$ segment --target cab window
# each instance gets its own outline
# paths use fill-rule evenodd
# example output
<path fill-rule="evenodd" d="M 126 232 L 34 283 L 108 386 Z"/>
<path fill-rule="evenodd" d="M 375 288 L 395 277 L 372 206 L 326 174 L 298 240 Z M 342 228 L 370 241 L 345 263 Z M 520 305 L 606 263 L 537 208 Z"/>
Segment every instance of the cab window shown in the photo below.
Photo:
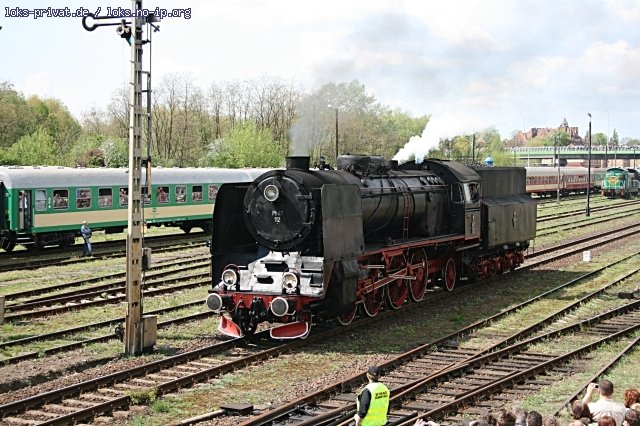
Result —
<path fill-rule="evenodd" d="M 451 198 L 453 203 L 462 203 L 465 201 L 464 194 L 464 190 L 461 184 L 457 183 L 456 183 L 451 186 Z"/>
<path fill-rule="evenodd" d="M 53 189 L 53 209 L 68 209 L 68 190 L 64 189 Z"/>
<path fill-rule="evenodd" d="M 46 190 L 42 189 L 38 189 L 35 193 L 35 205 L 36 211 L 45 211 L 47 208 L 47 201 Z"/>
<path fill-rule="evenodd" d="M 76 189 L 76 208 L 82 209 L 91 207 L 91 190 L 88 188 Z"/>
<path fill-rule="evenodd" d="M 473 182 L 464 184 L 465 198 L 468 203 L 476 203 L 480 201 L 480 195 L 481 197 L 480 188 L 480 184 Z"/>

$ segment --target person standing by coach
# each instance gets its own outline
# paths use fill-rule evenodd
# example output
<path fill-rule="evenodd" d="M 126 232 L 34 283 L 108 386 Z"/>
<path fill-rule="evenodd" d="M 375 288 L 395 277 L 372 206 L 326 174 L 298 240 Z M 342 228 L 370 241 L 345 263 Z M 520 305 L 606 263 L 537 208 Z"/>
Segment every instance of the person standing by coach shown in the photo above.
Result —
<path fill-rule="evenodd" d="M 92 256 L 92 248 L 90 238 L 91 238 L 92 232 L 87 223 L 87 221 L 83 221 L 80 230 L 84 242 L 83 253 L 84 256 Z"/>
<path fill-rule="evenodd" d="M 367 370 L 368 385 L 361 390 L 357 395 L 357 411 L 354 417 L 356 426 L 384 426 L 387 422 L 387 414 L 389 403 L 390 393 L 387 387 L 378 381 L 381 374 L 380 368 L 376 366 L 372 366 Z"/>

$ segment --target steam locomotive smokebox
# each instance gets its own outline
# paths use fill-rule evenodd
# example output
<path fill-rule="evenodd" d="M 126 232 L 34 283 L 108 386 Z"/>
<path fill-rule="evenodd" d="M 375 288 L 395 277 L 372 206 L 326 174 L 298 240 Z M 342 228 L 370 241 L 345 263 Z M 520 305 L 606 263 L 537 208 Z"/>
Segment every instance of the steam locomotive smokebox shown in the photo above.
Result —
<path fill-rule="evenodd" d="M 350 155 L 339 155 L 336 164 L 338 170 L 343 170 L 355 173 L 364 174 L 375 174 L 389 170 L 390 166 L 388 161 L 387 161 L 381 156 Z"/>
<path fill-rule="evenodd" d="M 308 170 L 310 165 L 310 157 L 306 156 L 287 156 L 286 159 L 286 169 L 299 169 Z"/>

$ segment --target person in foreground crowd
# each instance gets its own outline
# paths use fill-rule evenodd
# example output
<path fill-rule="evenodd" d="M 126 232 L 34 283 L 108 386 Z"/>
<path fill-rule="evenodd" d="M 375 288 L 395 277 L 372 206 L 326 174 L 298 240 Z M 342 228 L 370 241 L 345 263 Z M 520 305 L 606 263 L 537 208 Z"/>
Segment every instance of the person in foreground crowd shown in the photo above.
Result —
<path fill-rule="evenodd" d="M 623 426 L 640 426 L 640 411 L 639 411 L 635 409 L 629 409 L 626 414 L 623 422 Z"/>
<path fill-rule="evenodd" d="M 592 416 L 587 403 L 586 403 L 581 400 L 575 400 L 572 405 L 572 411 L 573 419 L 581 422 L 584 426 L 588 426 L 589 424 L 593 422 Z"/>
<path fill-rule="evenodd" d="M 639 390 L 632 388 L 630 388 L 624 391 L 624 406 L 630 409 L 633 404 L 640 403 L 640 391 L 637 391 Z"/>
<path fill-rule="evenodd" d="M 612 416 L 616 426 L 621 426 L 627 409 L 623 404 L 613 401 L 612 396 L 614 392 L 614 388 L 613 383 L 608 380 L 603 380 L 597 384 L 595 383 L 590 383 L 587 387 L 586 393 L 582 400 L 584 402 L 588 404 L 594 422 L 598 422 L 602 416 Z M 598 390 L 600 398 L 595 402 L 590 402 L 592 396 L 596 389 Z"/>

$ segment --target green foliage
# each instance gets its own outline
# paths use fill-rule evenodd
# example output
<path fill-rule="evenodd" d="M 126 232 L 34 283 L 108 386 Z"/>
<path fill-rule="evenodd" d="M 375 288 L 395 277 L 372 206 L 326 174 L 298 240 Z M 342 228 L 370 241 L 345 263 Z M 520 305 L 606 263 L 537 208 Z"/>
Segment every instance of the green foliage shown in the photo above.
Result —
<path fill-rule="evenodd" d="M 0 148 L 5 148 L 9 147 L 18 141 L 22 137 L 36 130 L 34 124 L 29 107 L 24 97 L 13 89 L 13 85 L 6 81 L 0 83 Z"/>
<path fill-rule="evenodd" d="M 607 137 L 608 136 L 603 133 L 599 132 L 593 134 L 593 138 L 592 143 L 595 146 L 605 146 L 607 143 Z"/>
<path fill-rule="evenodd" d="M 81 128 L 78 122 L 70 113 L 67 108 L 60 100 L 54 99 L 41 99 L 36 96 L 32 96 L 27 100 L 34 122 L 51 136 L 56 146 L 60 157 L 62 157 L 69 152 L 72 146 L 78 138 L 81 132 Z"/>
<path fill-rule="evenodd" d="M 128 395 L 133 405 L 146 405 L 156 400 L 157 394 L 157 388 L 146 388 L 148 389 L 132 390 L 128 391 Z"/>
<path fill-rule="evenodd" d="M 473 134 L 467 135 L 460 135 L 445 139 L 440 139 L 438 148 L 429 150 L 427 157 L 431 158 L 448 159 L 465 162 L 470 162 L 475 158 L 475 162 L 482 162 L 487 155 L 493 156 L 495 165 L 506 165 L 506 158 L 510 156 L 510 151 L 505 151 L 504 144 L 497 129 L 490 128 L 475 134 L 475 148 L 473 141 Z"/>
<path fill-rule="evenodd" d="M 154 412 L 161 413 L 165 413 L 169 412 L 171 408 L 169 404 L 166 401 L 162 400 L 156 400 L 151 403 L 151 408 Z"/>
<path fill-rule="evenodd" d="M 571 138 L 569 134 L 561 130 L 555 132 L 546 136 L 537 137 L 531 140 L 530 143 L 527 143 L 528 146 L 555 146 L 557 142 L 557 146 L 567 146 L 571 144 Z"/>
<path fill-rule="evenodd" d="M 44 129 L 38 129 L 35 133 L 22 137 L 14 144 L 6 150 L 2 160 L 4 164 L 27 165 L 59 165 L 60 163 L 58 152 L 52 137 Z"/>
<path fill-rule="evenodd" d="M 206 161 L 207 164 L 215 167 L 234 168 L 253 167 L 281 167 L 284 163 L 284 149 L 278 142 L 273 140 L 272 134 L 267 130 L 259 130 L 255 124 L 250 122 L 246 122 L 235 127 L 225 139 L 215 141 L 211 147 L 211 151 Z"/>
<path fill-rule="evenodd" d="M 379 118 L 381 133 L 378 138 L 379 143 L 378 146 L 379 151 L 374 153 L 378 153 L 386 158 L 391 159 L 409 140 L 412 136 L 421 135 L 430 118 L 429 116 L 413 117 L 407 113 L 400 110 L 384 111 Z"/>
<path fill-rule="evenodd" d="M 128 167 L 128 141 L 121 138 L 108 138 L 100 143 L 100 148 L 104 161 L 106 167 Z"/>
<path fill-rule="evenodd" d="M 614 127 L 612 138 L 611 136 L 610 145 L 613 146 L 619 146 L 619 137 L 616 129 Z"/>
<path fill-rule="evenodd" d="M 104 138 L 103 136 L 85 134 L 79 138 L 75 144 L 71 148 L 67 156 L 69 159 L 66 164 L 72 167 L 78 166 L 83 167 L 100 167 L 105 165 L 104 156 L 100 148 Z"/>

